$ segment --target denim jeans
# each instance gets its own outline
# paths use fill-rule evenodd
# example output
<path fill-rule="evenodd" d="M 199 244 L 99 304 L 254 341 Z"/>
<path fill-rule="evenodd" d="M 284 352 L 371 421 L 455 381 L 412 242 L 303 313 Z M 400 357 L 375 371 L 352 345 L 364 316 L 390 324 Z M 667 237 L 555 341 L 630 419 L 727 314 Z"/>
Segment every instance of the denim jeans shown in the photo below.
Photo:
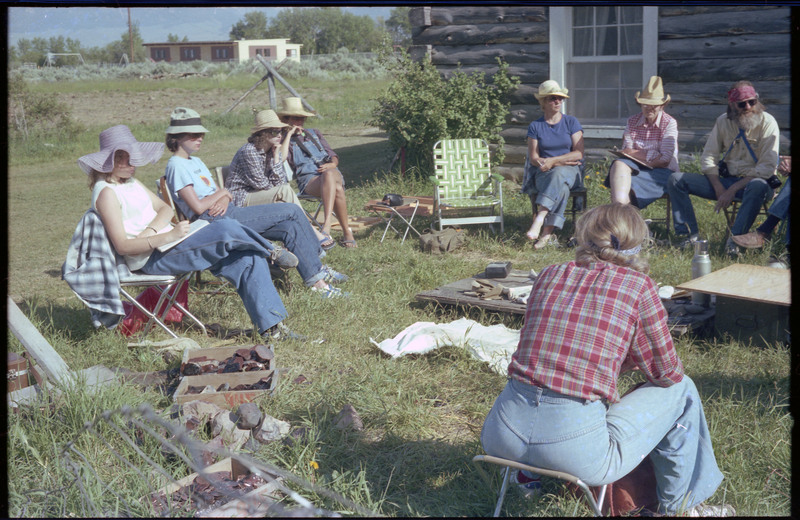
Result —
<path fill-rule="evenodd" d="M 581 171 L 581 166 L 557 166 L 544 173 L 535 167 L 529 166 L 526 173 L 526 178 L 523 183 L 522 191 L 530 195 L 533 202 L 547 209 L 549 212 L 544 221 L 545 226 L 551 225 L 559 229 L 563 227 L 565 220 L 564 215 L 569 199 L 570 191 Z"/>
<path fill-rule="evenodd" d="M 791 185 L 791 177 L 787 177 L 781 190 L 770 206 L 768 212 L 770 214 L 781 220 L 786 220 L 786 244 L 790 245 L 790 219 Z"/>
<path fill-rule="evenodd" d="M 705 175 L 680 172 L 674 172 L 668 180 L 667 187 L 671 202 L 675 233 L 679 235 L 694 234 L 698 233 L 698 225 L 689 195 L 693 195 L 710 200 L 716 200 L 716 194 L 709 180 Z M 764 179 L 757 178 L 750 181 L 745 187 L 736 193 L 735 199 L 741 201 L 731 232 L 734 236 L 748 232 L 765 201 L 772 197 L 773 192 Z M 720 177 L 720 181 L 725 188 L 729 187 L 739 181 L 740 177 Z"/>
<path fill-rule="evenodd" d="M 680 507 L 692 507 L 712 496 L 724 477 L 717 466 L 701 402 L 693 381 L 685 375 L 681 382 L 665 388 L 647 383 L 622 397 L 621 401 L 608 407 L 601 401 L 589 401 L 560 394 L 551 390 L 510 380 L 494 404 L 483 426 L 481 442 L 487 454 L 521 462 L 530 465 L 569 473 L 594 486 L 612 483 L 629 473 L 649 455 L 655 470 L 660 509 L 674 514 Z"/>
<path fill-rule="evenodd" d="M 207 269 L 214 275 L 228 280 L 236 289 L 248 314 L 261 334 L 287 317 L 287 312 L 273 284 L 266 258 L 270 253 L 272 246 L 254 231 L 231 219 L 218 219 L 164 253 L 155 250 L 141 271 L 147 274 L 178 274 Z"/>
<path fill-rule="evenodd" d="M 667 183 L 669 178 L 673 171 L 667 168 L 657 168 L 651 169 L 640 166 L 633 161 L 628 159 L 617 159 L 613 162 L 619 161 L 632 169 L 631 180 L 631 189 L 635 195 L 636 207 L 640 209 L 644 209 L 667 192 Z M 607 178 L 606 183 L 606 187 L 611 187 Z"/>
<path fill-rule="evenodd" d="M 302 209 L 294 204 L 277 203 L 243 207 L 238 207 L 230 203 L 224 217 L 210 217 L 207 211 L 198 217 L 210 221 L 230 218 L 255 231 L 265 239 L 281 241 L 298 259 L 297 270 L 306 286 L 310 287 L 325 276 L 320 259 L 321 248 L 315 234 Z"/>

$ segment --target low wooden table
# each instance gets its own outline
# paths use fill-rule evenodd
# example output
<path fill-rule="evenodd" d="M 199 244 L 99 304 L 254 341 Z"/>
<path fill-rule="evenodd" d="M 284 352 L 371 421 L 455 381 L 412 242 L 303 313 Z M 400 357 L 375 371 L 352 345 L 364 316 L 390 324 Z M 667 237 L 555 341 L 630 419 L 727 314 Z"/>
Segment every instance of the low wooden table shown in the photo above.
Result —
<path fill-rule="evenodd" d="M 503 312 L 511 314 L 524 315 L 526 310 L 526 305 L 505 299 L 482 300 L 477 296 L 464 294 L 473 290 L 472 282 L 479 278 L 488 279 L 505 287 L 520 287 L 534 284 L 527 271 L 513 269 L 506 278 L 487 278 L 484 271 L 472 277 L 456 281 L 435 289 L 421 292 L 415 295 L 415 299 L 419 301 L 434 301 L 442 304 L 469 307 L 475 307 L 497 312 Z M 713 307 L 697 314 L 683 313 L 681 308 L 688 302 L 677 301 L 664 301 L 665 308 L 669 314 L 668 325 L 673 336 L 680 336 L 690 332 L 697 332 L 709 326 L 714 316 L 715 312 Z"/>
<path fill-rule="evenodd" d="M 382 202 L 382 200 L 371 200 L 365 205 L 365 209 L 373 212 L 382 215 L 381 219 L 387 224 L 381 239 L 382 243 L 390 228 L 400 235 L 401 231 L 394 227 L 393 222 L 396 219 L 400 220 L 406 227 L 401 243 L 405 241 L 409 231 L 412 230 L 419 237 L 420 233 L 417 229 L 413 227 L 413 221 L 416 215 L 427 217 L 433 215 L 433 197 L 404 197 L 402 206 L 390 206 Z"/>

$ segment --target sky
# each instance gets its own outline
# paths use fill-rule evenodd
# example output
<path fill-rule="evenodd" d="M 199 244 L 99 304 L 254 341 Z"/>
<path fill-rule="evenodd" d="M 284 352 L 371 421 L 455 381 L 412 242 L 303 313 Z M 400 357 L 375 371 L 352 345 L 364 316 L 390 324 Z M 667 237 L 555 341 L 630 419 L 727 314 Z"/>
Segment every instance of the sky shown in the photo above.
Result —
<path fill-rule="evenodd" d="M 37 37 L 46 38 L 62 36 L 78 40 L 84 48 L 101 47 L 119 39 L 128 32 L 128 8 L 80 7 L 13 7 L 8 9 L 8 44 L 13 47 L 20 38 L 31 39 Z M 180 7 L 148 8 L 130 7 L 131 21 L 138 24 L 140 33 L 145 43 L 165 42 L 170 33 L 179 36 L 182 40 L 185 35 L 189 41 L 205 41 L 228 40 L 231 27 L 243 18 L 245 13 L 256 10 L 264 12 L 270 20 L 283 8 L 279 7 Z M 341 7 L 357 16 L 367 15 L 376 19 L 381 16 L 384 20 L 389 18 L 392 7 Z"/>

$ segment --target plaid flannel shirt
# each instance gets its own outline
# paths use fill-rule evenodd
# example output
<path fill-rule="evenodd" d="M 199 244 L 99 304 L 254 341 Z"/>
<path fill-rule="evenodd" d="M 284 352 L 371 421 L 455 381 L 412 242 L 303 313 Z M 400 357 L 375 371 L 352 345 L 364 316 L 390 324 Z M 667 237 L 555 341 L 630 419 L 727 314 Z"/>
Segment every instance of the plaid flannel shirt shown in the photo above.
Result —
<path fill-rule="evenodd" d="M 229 173 L 226 182 L 226 187 L 233 197 L 233 204 L 240 207 L 245 205 L 245 200 L 248 193 L 258 191 L 265 191 L 289 182 L 283 166 L 283 160 L 277 150 L 277 161 L 273 164 L 268 164 L 266 152 L 257 149 L 253 144 L 248 142 L 237 151 L 229 167 Z"/>
<path fill-rule="evenodd" d="M 646 161 L 651 162 L 657 160 L 669 160 L 667 168 L 673 171 L 678 171 L 678 149 L 677 145 L 678 135 L 678 129 L 676 120 L 665 112 L 662 111 L 653 125 L 648 125 L 642 112 L 629 118 L 623 136 L 623 149 L 646 150 Z"/>
<path fill-rule="evenodd" d="M 90 308 L 93 327 L 113 328 L 125 314 L 119 291 L 120 287 L 120 279 L 129 276 L 131 272 L 124 260 L 118 256 L 108 241 L 106 230 L 97 212 L 93 209 L 89 209 L 80 220 L 68 247 L 66 260 L 62 267 L 62 277 L 83 302 Z"/>
<path fill-rule="evenodd" d="M 667 316 L 652 280 L 647 276 L 631 269 L 601 262 L 580 268 L 574 261 L 546 267 L 535 282 L 528 304 L 517 350 L 513 355 L 508 371 L 510 377 L 528 384 L 546 387 L 565 395 L 591 400 L 606 399 L 611 403 L 619 401 L 617 380 L 621 370 L 638 367 L 650 382 L 665 387 L 681 381 L 683 376 L 683 366 L 675 351 L 666 320 Z"/>

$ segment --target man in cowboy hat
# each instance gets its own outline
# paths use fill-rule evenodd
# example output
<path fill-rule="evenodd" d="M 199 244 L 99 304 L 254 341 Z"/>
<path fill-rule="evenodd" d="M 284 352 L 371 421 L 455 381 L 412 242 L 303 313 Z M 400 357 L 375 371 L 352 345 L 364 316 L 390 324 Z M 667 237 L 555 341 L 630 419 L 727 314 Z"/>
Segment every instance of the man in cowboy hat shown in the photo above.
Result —
<path fill-rule="evenodd" d="M 340 159 L 317 129 L 304 129 L 306 118 L 317 115 L 305 110 L 299 97 L 283 98 L 282 109 L 278 111 L 281 121 L 291 126 L 299 127 L 300 132 L 292 136 L 288 160 L 296 176 L 299 191 L 322 199 L 324 216 L 322 232 L 330 236 L 334 213 L 342 228 L 343 240 L 339 243 L 344 247 L 353 248 L 357 245 L 349 225 L 344 188 L 344 178 L 338 167 Z"/>
<path fill-rule="evenodd" d="M 689 246 L 698 238 L 698 226 L 689 194 L 710 200 L 717 200 L 714 211 L 718 212 L 729 206 L 734 199 L 741 201 L 730 235 L 739 235 L 747 233 L 764 203 L 773 198 L 776 176 L 779 159 L 779 127 L 774 117 L 767 113 L 750 81 L 738 81 L 728 92 L 728 104 L 726 113 L 719 116 L 706 142 L 700 161 L 703 175 L 677 172 L 669 178 L 668 188 L 673 210 L 675 233 L 687 236 L 682 245 Z M 739 253 L 738 247 L 729 236 L 725 251 L 733 257 Z"/>
<path fill-rule="evenodd" d="M 660 76 L 652 76 L 642 91 L 637 91 L 634 97 L 641 108 L 641 112 L 628 118 L 623 136 L 622 153 L 628 156 L 615 159 L 610 168 L 606 183 L 611 193 L 611 201 L 626 204 L 632 204 L 639 209 L 643 209 L 666 193 L 667 181 L 672 173 L 678 171 L 678 129 L 676 120 L 663 110 L 671 98 L 665 94 Z"/>

